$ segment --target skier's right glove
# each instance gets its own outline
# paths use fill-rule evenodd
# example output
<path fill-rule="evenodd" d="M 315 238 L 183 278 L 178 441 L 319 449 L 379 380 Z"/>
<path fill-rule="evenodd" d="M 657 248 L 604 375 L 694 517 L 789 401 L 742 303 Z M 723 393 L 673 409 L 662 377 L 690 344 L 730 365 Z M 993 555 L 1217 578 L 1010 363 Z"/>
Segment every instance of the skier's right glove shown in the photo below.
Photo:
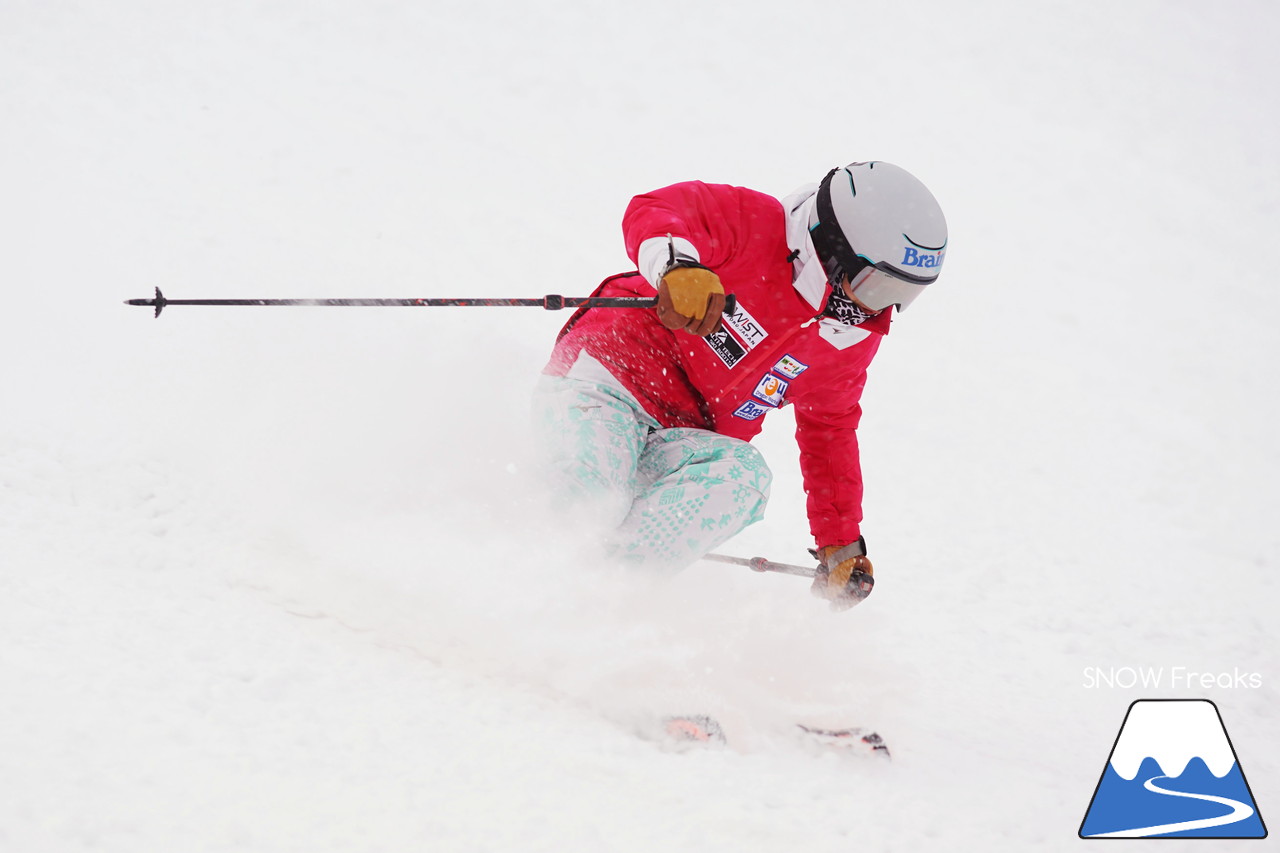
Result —
<path fill-rule="evenodd" d="M 659 282 L 658 292 L 657 316 L 667 329 L 682 329 L 701 338 L 718 330 L 725 305 L 725 292 L 717 273 L 700 265 L 688 263 L 679 263 L 666 271 Z"/>
<path fill-rule="evenodd" d="M 833 545 L 825 546 L 813 552 L 820 561 L 811 590 L 814 595 L 830 600 L 831 610 L 846 610 L 861 602 L 871 593 L 874 584 L 873 565 L 866 555 L 865 539 L 860 539 L 848 545 Z"/>

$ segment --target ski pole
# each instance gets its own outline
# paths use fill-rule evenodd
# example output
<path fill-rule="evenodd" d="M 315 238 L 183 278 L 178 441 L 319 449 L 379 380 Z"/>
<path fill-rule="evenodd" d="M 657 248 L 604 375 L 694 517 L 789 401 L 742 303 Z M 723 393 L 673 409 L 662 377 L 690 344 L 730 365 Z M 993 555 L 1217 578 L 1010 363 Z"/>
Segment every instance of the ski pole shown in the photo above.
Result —
<path fill-rule="evenodd" d="M 530 298 L 346 298 L 324 299 L 167 299 L 157 286 L 153 299 L 128 299 L 124 304 L 154 307 L 157 319 L 165 306 L 176 305 L 230 306 L 312 306 L 359 307 L 541 307 L 547 310 L 584 307 L 637 308 L 650 308 L 657 305 L 657 298 L 633 297 L 567 297 L 555 294 Z M 732 313 L 736 302 L 734 295 L 727 295 L 725 313 Z"/>
<path fill-rule="evenodd" d="M 710 553 L 703 556 L 702 560 L 745 566 L 757 572 L 773 572 L 812 578 L 816 575 L 817 567 L 809 567 L 791 564 L 773 562 L 761 557 L 747 558 L 742 558 L 718 554 Z"/>

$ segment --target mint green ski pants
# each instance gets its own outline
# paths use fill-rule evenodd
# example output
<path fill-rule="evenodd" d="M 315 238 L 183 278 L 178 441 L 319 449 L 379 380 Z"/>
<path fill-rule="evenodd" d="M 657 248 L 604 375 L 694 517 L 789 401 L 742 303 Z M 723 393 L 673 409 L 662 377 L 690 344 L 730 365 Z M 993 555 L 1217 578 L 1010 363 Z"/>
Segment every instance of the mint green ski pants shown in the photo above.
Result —
<path fill-rule="evenodd" d="M 557 508 L 568 512 L 586 535 L 603 546 L 605 556 L 616 561 L 662 571 L 684 568 L 764 516 L 772 476 L 760 452 L 744 441 L 697 428 L 662 428 L 629 394 L 615 387 L 589 380 L 543 375 L 533 399 L 534 430 Z"/>

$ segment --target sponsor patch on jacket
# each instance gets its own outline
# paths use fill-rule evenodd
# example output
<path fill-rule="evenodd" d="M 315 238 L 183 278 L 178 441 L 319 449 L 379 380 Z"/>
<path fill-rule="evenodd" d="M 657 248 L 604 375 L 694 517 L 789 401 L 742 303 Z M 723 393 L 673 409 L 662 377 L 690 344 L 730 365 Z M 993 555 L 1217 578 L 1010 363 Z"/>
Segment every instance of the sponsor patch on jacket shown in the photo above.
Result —
<path fill-rule="evenodd" d="M 748 420 L 753 420 L 757 419 L 766 413 L 770 409 L 750 400 L 742 404 L 733 414 L 737 417 Z"/>
<path fill-rule="evenodd" d="M 745 344 L 748 350 L 752 349 L 765 339 L 768 333 L 762 327 L 742 305 L 741 302 L 736 302 L 733 313 L 725 312 L 722 317 L 723 323 L 734 331 Z"/>
<path fill-rule="evenodd" d="M 789 385 L 788 381 L 772 374 L 767 374 L 758 384 L 752 396 L 772 407 L 781 406 L 787 389 Z"/>
<path fill-rule="evenodd" d="M 807 369 L 808 365 L 804 364 L 788 354 L 782 357 L 773 367 L 773 371 L 782 375 L 790 379 L 794 379 Z"/>
<path fill-rule="evenodd" d="M 713 351 L 728 368 L 732 368 L 742 360 L 747 355 L 747 350 L 726 329 L 722 328 L 720 330 L 703 338 Z"/>

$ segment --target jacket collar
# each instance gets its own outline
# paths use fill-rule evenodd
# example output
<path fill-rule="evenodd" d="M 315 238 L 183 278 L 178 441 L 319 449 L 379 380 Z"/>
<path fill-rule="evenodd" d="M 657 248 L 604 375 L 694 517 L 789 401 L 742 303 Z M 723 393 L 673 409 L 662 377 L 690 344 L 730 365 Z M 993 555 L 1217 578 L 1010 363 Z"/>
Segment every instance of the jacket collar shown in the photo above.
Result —
<path fill-rule="evenodd" d="M 817 312 L 823 310 L 830 288 L 822 264 L 818 261 L 809 230 L 816 203 L 817 183 L 803 186 L 785 198 L 782 202 L 786 217 L 786 238 L 788 247 L 792 254 L 793 284 L 798 292 Z"/>

